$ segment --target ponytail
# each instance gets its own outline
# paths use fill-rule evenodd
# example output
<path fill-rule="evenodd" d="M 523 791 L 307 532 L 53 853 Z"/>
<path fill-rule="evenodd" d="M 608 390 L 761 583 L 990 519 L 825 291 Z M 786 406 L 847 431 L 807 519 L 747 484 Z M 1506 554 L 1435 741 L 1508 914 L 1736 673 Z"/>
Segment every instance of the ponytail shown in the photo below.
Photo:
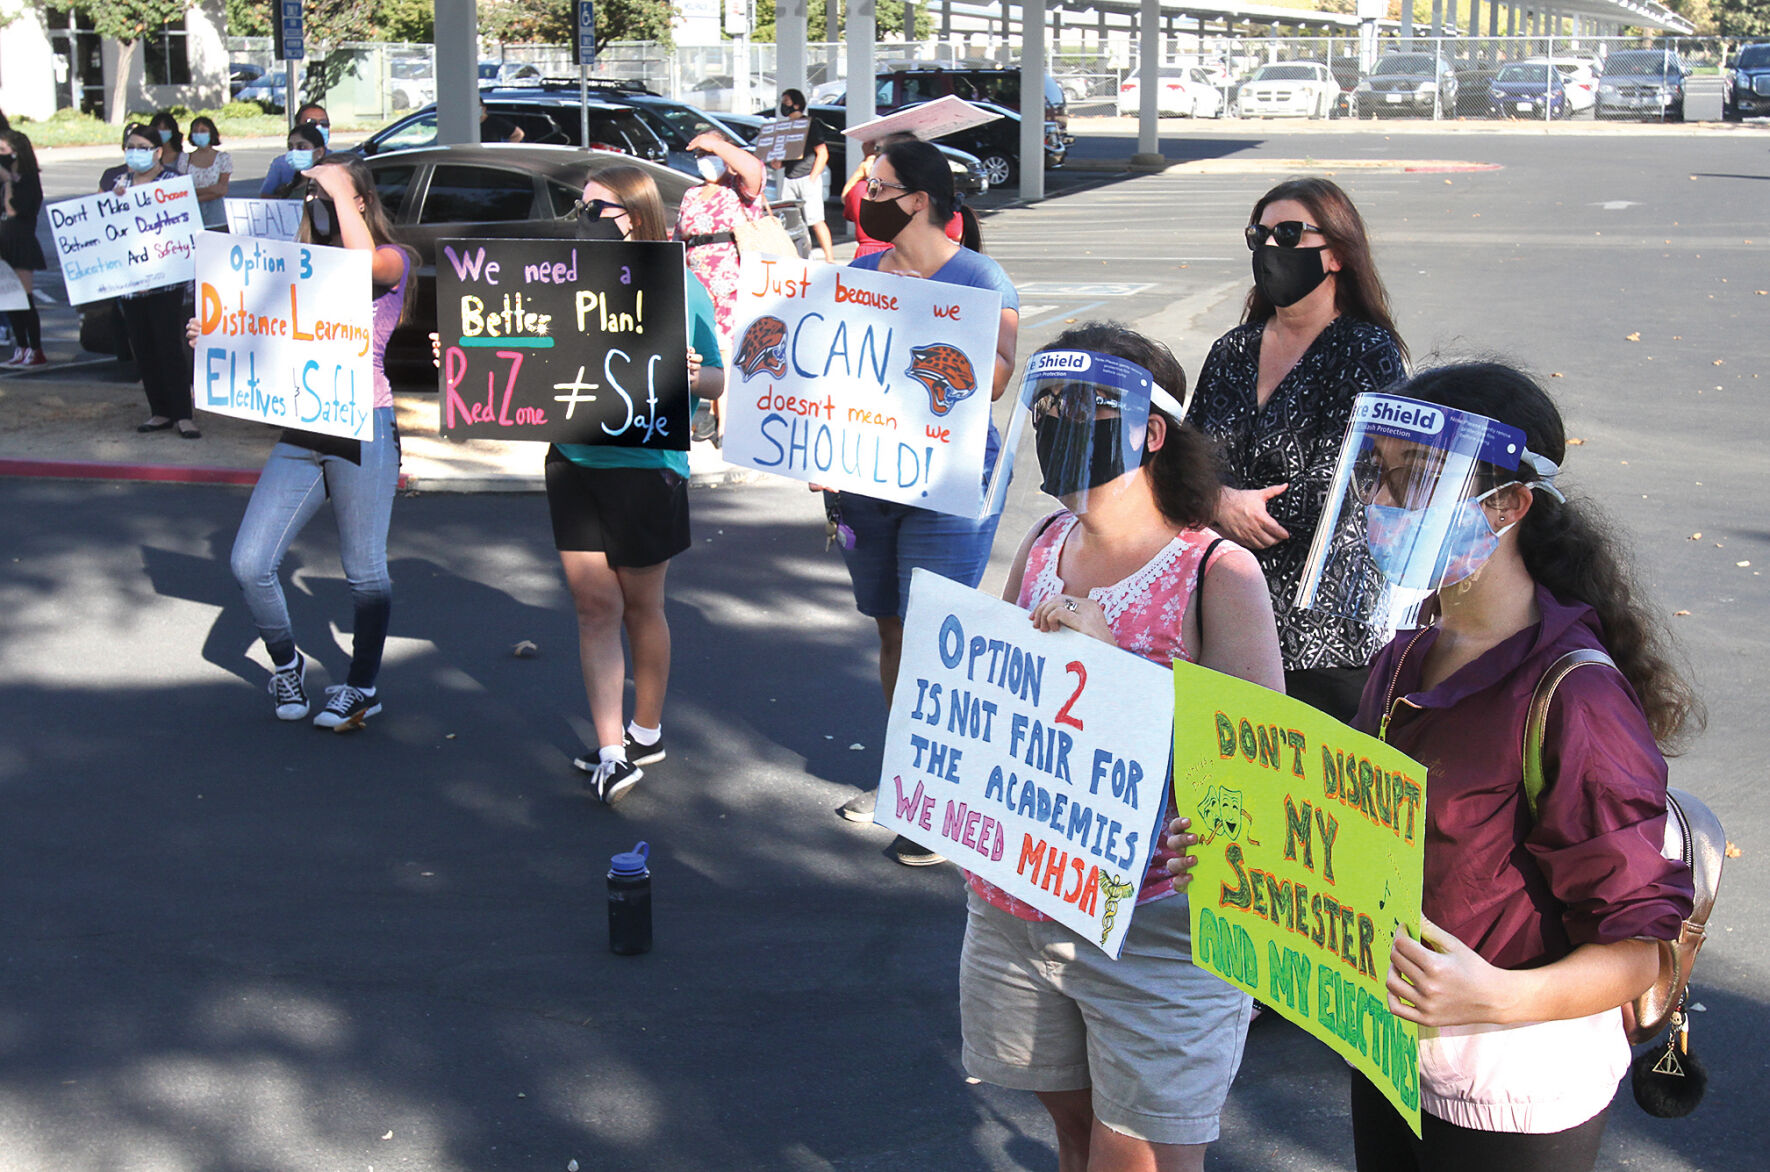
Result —
<path fill-rule="evenodd" d="M 960 242 L 963 247 L 979 253 L 984 252 L 979 222 L 975 214 L 969 206 L 961 202 L 956 213 L 960 216 L 962 225 Z"/>

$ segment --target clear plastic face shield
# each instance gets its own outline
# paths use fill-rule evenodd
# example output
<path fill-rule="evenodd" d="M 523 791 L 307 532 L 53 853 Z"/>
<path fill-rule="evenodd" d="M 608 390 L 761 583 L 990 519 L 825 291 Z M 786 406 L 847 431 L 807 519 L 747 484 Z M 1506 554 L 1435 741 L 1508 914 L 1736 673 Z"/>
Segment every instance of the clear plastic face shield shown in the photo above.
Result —
<path fill-rule="evenodd" d="M 1551 484 L 1555 465 L 1526 451 L 1522 431 L 1489 418 L 1390 394 L 1359 395 L 1299 588 L 1297 604 L 1385 629 L 1413 623 L 1420 605 L 1430 593 L 1474 576 L 1491 556 L 1506 529 L 1496 531 L 1483 504 L 1503 487 L 1517 483 L 1520 464 L 1529 464 L 1535 474 L 1529 487 L 1559 495 Z"/>
<path fill-rule="evenodd" d="M 1151 405 L 1178 422 L 1185 408 L 1140 365 L 1112 355 L 1082 350 L 1048 350 L 1036 353 L 1027 361 L 1017 405 L 1006 442 L 1007 451 L 1014 451 L 1024 428 L 1030 423 L 1034 433 L 1043 490 L 1077 515 L 1087 512 L 1090 496 L 1142 465 Z"/>

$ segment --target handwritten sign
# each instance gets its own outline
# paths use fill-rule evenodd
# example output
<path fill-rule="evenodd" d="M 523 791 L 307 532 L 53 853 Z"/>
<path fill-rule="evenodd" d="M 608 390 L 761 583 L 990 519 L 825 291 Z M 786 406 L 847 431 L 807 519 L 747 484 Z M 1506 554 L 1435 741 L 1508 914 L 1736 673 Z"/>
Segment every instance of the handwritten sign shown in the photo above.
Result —
<path fill-rule="evenodd" d="M 373 441 L 371 252 L 363 250 L 249 239 L 218 233 L 200 233 L 196 242 L 197 313 L 201 334 L 195 348 L 193 400 L 196 407 L 210 412 L 369 442 Z"/>
<path fill-rule="evenodd" d="M 439 241 L 437 262 L 438 317 L 441 340 L 441 431 L 457 437 L 548 441 L 686 451 L 690 443 L 684 249 L 677 243 L 561 240 L 481 239 Z"/>
<path fill-rule="evenodd" d="M 946 95 L 936 100 L 919 104 L 890 114 L 884 115 L 843 131 L 844 135 L 859 142 L 874 141 L 896 133 L 910 133 L 925 142 L 1000 119 L 1003 114 L 982 108 L 953 95 Z"/>
<path fill-rule="evenodd" d="M 771 118 L 765 119 L 752 149 L 763 162 L 794 161 L 803 158 L 810 127 L 810 118 L 804 115 L 787 118 Z"/>
<path fill-rule="evenodd" d="M 724 458 L 734 464 L 960 516 L 979 516 L 1000 303 L 998 292 L 847 267 L 815 266 L 798 259 L 750 258 L 744 262 L 734 320 L 734 355 L 728 375 Z"/>
<path fill-rule="evenodd" d="M 304 201 L 296 199 L 227 198 L 223 199 L 228 231 L 232 235 L 293 242 L 300 227 Z"/>
<path fill-rule="evenodd" d="M 30 308 L 30 300 L 15 270 L 4 262 L 0 260 L 0 311 L 24 310 Z"/>
<path fill-rule="evenodd" d="M 1201 837 L 1191 892 L 1195 962 L 1249 992 L 1329 1045 L 1369 1078 L 1419 1133 L 1418 1027 L 1389 1013 L 1384 986 L 1391 944 L 1398 931 L 1417 935 L 1421 908 L 1426 770 L 1404 754 L 1293 699 L 1237 679 L 1177 661 L 1174 668 L 1174 778 L 1177 807 Z"/>
<path fill-rule="evenodd" d="M 127 188 L 121 195 L 107 192 L 47 205 L 54 242 L 71 305 L 109 297 L 189 282 L 193 277 L 193 238 L 202 234 L 203 227 L 191 177 L 185 176 Z"/>
<path fill-rule="evenodd" d="M 904 631 L 902 660 L 889 717 L 875 821 L 941 854 L 1082 935 L 1113 957 L 1118 957 L 1166 804 L 1171 686 L 1166 668 L 1076 632 L 1039 633 L 1017 607 L 919 568 L 913 574 Z"/>

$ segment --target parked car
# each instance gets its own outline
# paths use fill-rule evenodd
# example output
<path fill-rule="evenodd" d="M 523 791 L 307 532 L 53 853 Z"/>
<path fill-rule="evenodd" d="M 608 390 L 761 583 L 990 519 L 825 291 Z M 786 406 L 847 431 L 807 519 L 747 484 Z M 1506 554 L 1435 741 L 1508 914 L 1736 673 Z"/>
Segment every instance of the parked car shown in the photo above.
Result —
<path fill-rule="evenodd" d="M 968 101 L 995 105 L 1017 113 L 1022 109 L 1020 69 L 1014 68 L 978 67 L 955 68 L 937 65 L 910 64 L 890 67 L 878 73 L 875 106 L 877 113 L 884 114 L 949 95 Z M 1045 78 L 1045 121 L 1056 123 L 1060 131 L 1066 131 L 1068 120 L 1068 96 L 1058 79 L 1048 73 Z"/>
<path fill-rule="evenodd" d="M 237 100 L 241 90 L 247 85 L 263 76 L 266 71 L 263 66 L 249 62 L 234 62 L 229 64 L 229 80 L 230 98 Z"/>
<path fill-rule="evenodd" d="M 1269 64 L 1261 67 L 1239 87 L 1234 108 L 1238 117 L 1249 118 L 1295 117 L 1327 118 L 1332 115 L 1338 101 L 1340 87 L 1328 67 L 1318 62 L 1297 61 Z"/>
<path fill-rule="evenodd" d="M 1679 55 L 1672 49 L 1613 51 L 1606 59 L 1594 107 L 1594 118 L 1640 118 L 1684 121 L 1685 80 L 1688 71 Z"/>
<path fill-rule="evenodd" d="M 1353 94 L 1352 107 L 1358 118 L 1373 118 L 1386 115 L 1408 115 L 1428 117 L 1444 117 L 1456 112 L 1459 89 L 1458 77 L 1447 58 L 1433 53 L 1393 53 L 1380 58 L 1369 76 L 1359 83 Z"/>
<path fill-rule="evenodd" d="M 1224 109 L 1223 94 L 1202 66 L 1162 66 L 1159 73 L 1157 106 L 1159 115 L 1190 117 L 1221 117 Z M 1117 97 L 1117 110 L 1121 116 L 1136 116 L 1140 109 L 1142 80 L 1140 69 L 1134 69 L 1122 79 Z"/>
<path fill-rule="evenodd" d="M 682 93 L 690 103 L 703 109 L 737 112 L 735 79 L 727 73 L 702 77 Z M 748 96 L 745 103 L 746 109 L 764 109 L 774 107 L 779 97 L 773 75 L 752 73 L 748 83 Z"/>
<path fill-rule="evenodd" d="M 544 76 L 542 70 L 531 63 L 488 60 L 482 60 L 478 63 L 477 72 L 479 84 L 483 87 L 491 85 L 505 85 L 513 82 L 532 79 L 539 80 Z"/>
<path fill-rule="evenodd" d="M 990 186 L 999 187 L 1010 183 L 1018 174 L 1019 154 L 1020 114 L 986 102 L 976 102 L 980 107 L 1000 115 L 998 119 L 967 130 L 944 136 L 935 142 L 937 146 L 952 146 L 975 157 L 983 178 Z M 809 114 L 818 120 L 826 134 L 831 156 L 829 165 L 838 182 L 847 175 L 853 164 L 848 161 L 846 137 L 841 133 L 846 126 L 846 109 L 844 105 L 809 106 Z M 1045 163 L 1048 168 L 1062 166 L 1067 154 L 1068 144 L 1053 122 L 1046 122 L 1044 135 Z"/>
<path fill-rule="evenodd" d="M 1560 75 L 1567 94 L 1568 103 L 1573 114 L 1592 109 L 1595 104 L 1601 69 L 1595 59 L 1575 56 L 1557 56 L 1552 58 L 1538 57 L 1527 58 L 1522 64 L 1537 64 L 1546 63 L 1552 65 Z"/>
<path fill-rule="evenodd" d="M 1744 117 L 1770 114 L 1770 41 L 1741 46 L 1728 70 L 1723 74 L 1728 84 L 1723 109 L 1723 118 L 1728 121 L 1738 121 Z"/>
<path fill-rule="evenodd" d="M 280 67 L 265 72 L 255 79 L 242 86 L 234 100 L 255 102 L 268 113 L 282 113 L 287 107 L 287 80 L 286 71 Z M 309 96 L 305 70 L 300 75 L 300 91 L 304 98 Z"/>
<path fill-rule="evenodd" d="M 389 66 L 389 96 L 392 108 L 396 110 L 413 109 L 436 101 L 436 84 L 433 67 L 429 59 L 393 60 Z"/>
<path fill-rule="evenodd" d="M 720 132 L 741 146 L 750 147 L 755 135 L 735 125 L 729 116 L 716 115 L 691 105 L 648 93 L 606 92 L 600 95 L 602 101 L 631 107 L 667 147 L 667 165 L 690 175 L 699 176 L 696 158 L 688 149 L 689 142 L 698 135 L 709 130 Z"/>
<path fill-rule="evenodd" d="M 569 93 L 523 88 L 481 90 L 480 99 L 486 109 L 523 129 L 523 145 L 583 145 L 578 92 L 574 85 Z M 668 147 L 634 109 L 593 98 L 589 102 L 590 148 L 626 154 L 660 164 L 668 163 Z M 433 146 L 436 142 L 437 112 L 433 103 L 377 131 L 357 149 L 366 156 Z"/>
<path fill-rule="evenodd" d="M 1571 113 L 1571 106 L 1560 72 L 1546 62 L 1524 62 L 1504 66 L 1489 85 L 1489 116 L 1496 118 L 1533 118 L 1539 121 L 1545 119 L 1545 105 L 1548 119 L 1564 117 Z"/>
<path fill-rule="evenodd" d="M 622 154 L 571 147 L 496 144 L 452 146 L 385 152 L 367 160 L 378 192 L 403 241 L 413 247 L 419 256 L 413 313 L 408 323 L 396 330 L 389 344 L 386 365 L 391 379 L 404 384 L 436 385 L 428 337 L 436 328 L 436 265 L 438 240 L 457 237 L 576 238 L 581 226 L 574 213 L 587 174 L 617 164 L 637 165 L 648 172 L 657 184 L 671 226 L 683 194 L 699 181 L 667 167 Z M 778 210 L 802 256 L 808 252 L 807 230 L 796 208 Z"/>
<path fill-rule="evenodd" d="M 952 171 L 956 191 L 966 195 L 986 193 L 991 185 L 984 175 L 981 160 L 967 151 L 954 147 L 943 141 L 933 143 L 946 158 Z M 743 135 L 747 142 L 753 143 L 761 131 L 764 118 L 759 115 L 720 115 L 718 121 Z M 830 143 L 831 157 L 829 168 L 839 180 L 845 178 L 848 172 L 846 164 L 846 137 L 843 141 Z M 839 189 L 832 192 L 832 196 L 839 196 Z M 824 127 L 828 131 L 827 119 Z M 840 202 L 833 198 L 832 203 Z"/>

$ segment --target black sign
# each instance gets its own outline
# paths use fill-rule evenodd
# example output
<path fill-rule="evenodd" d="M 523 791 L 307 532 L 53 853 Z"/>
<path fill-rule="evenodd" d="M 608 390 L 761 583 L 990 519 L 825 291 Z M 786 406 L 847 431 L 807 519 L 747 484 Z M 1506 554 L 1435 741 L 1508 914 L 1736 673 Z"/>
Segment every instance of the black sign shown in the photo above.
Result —
<path fill-rule="evenodd" d="M 675 243 L 505 239 L 438 241 L 437 282 L 442 432 L 456 437 L 532 440 L 687 451 L 689 444 L 689 400 L 683 247 Z"/>

